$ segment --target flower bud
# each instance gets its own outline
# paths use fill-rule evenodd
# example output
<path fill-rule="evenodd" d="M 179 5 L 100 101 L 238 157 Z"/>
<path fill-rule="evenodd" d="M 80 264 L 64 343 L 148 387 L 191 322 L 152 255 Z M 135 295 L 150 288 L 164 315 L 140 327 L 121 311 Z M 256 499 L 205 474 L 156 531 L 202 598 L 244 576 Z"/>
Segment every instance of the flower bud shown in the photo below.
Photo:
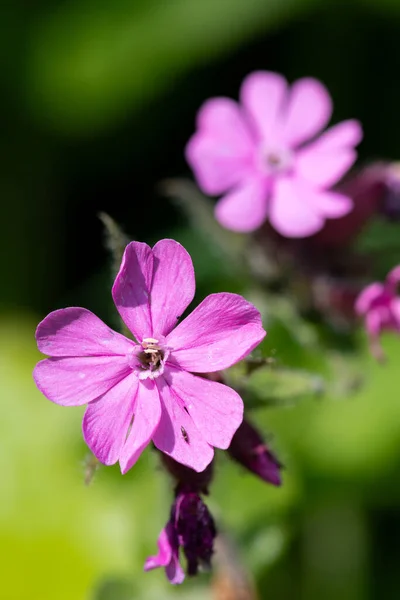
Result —
<path fill-rule="evenodd" d="M 230 446 L 228 452 L 230 456 L 244 467 L 265 481 L 277 486 L 281 485 L 281 481 L 280 470 L 282 466 L 275 456 L 268 448 L 257 429 L 245 419 L 244 420 L 234 435 Z"/>

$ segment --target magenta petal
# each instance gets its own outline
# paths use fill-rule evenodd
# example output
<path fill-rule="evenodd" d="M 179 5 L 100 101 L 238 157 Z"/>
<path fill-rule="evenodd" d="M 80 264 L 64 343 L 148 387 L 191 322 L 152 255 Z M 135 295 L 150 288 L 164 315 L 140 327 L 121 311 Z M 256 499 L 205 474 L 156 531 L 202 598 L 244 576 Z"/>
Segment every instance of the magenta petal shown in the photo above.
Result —
<path fill-rule="evenodd" d="M 153 441 L 156 447 L 161 451 L 172 457 L 176 461 L 193 469 L 198 472 L 203 471 L 212 460 L 214 453 L 213 449 L 206 441 L 189 414 L 184 409 L 185 402 L 184 398 L 180 398 L 175 391 L 162 376 L 156 380 L 160 395 L 162 408 L 161 420 L 153 436 Z"/>
<path fill-rule="evenodd" d="M 378 307 L 377 309 L 371 310 L 366 316 L 365 325 L 366 323 L 366 328 L 367 332 L 371 338 L 377 338 L 383 329 L 385 317 L 385 311 L 382 312 Z"/>
<path fill-rule="evenodd" d="M 177 554 L 173 554 L 170 563 L 166 567 L 166 574 L 168 579 L 171 584 L 176 585 L 180 584 L 185 580 L 185 575 L 183 570 L 179 562 L 179 558 Z"/>
<path fill-rule="evenodd" d="M 296 171 L 301 178 L 306 180 L 314 185 L 324 188 L 328 188 L 337 183 L 356 161 L 357 154 L 354 150 L 346 149 L 338 149 L 333 152 L 325 152 L 321 149 L 318 141 L 302 150 L 298 151 L 296 158 Z"/>
<path fill-rule="evenodd" d="M 400 282 L 400 265 L 399 265 L 395 267 L 388 273 L 386 280 L 390 288 L 392 288 L 393 293 L 395 293 L 397 287 Z"/>
<path fill-rule="evenodd" d="M 38 389 L 50 400 L 61 405 L 81 405 L 86 404 L 100 397 L 125 377 L 131 372 L 126 356 L 96 356 L 92 357 L 51 358 L 40 361 L 36 366 L 33 375 Z"/>
<path fill-rule="evenodd" d="M 307 202 L 307 196 L 303 197 L 302 190 L 297 184 L 296 180 L 286 177 L 282 177 L 275 183 L 275 192 L 271 200 L 270 215 L 269 217 L 271 225 L 283 236 L 296 238 L 309 236 L 315 233 L 321 229 L 324 223 L 324 219 L 314 206 Z"/>
<path fill-rule="evenodd" d="M 120 455 L 120 463 L 122 474 L 126 473 L 133 465 L 137 460 L 144 449 L 149 443 L 161 417 L 161 408 L 158 390 L 153 380 L 146 380 L 139 383 L 136 399 L 134 419 L 128 437 Z"/>
<path fill-rule="evenodd" d="M 86 410 L 83 421 L 83 435 L 86 443 L 98 460 L 104 464 L 109 465 L 114 464 L 119 459 L 134 412 L 135 400 L 139 382 L 135 375 L 131 373 L 97 400 L 91 403 Z"/>
<path fill-rule="evenodd" d="M 218 448 L 225 449 L 229 447 L 233 436 L 243 420 L 243 402 L 239 395 L 230 387 L 189 373 L 181 370 L 170 368 L 173 391 L 184 401 L 186 409 L 206 441 L 211 445 Z"/>
<path fill-rule="evenodd" d="M 120 354 L 126 354 L 132 350 L 134 343 L 111 329 L 90 311 L 83 308 L 72 307 L 53 311 L 38 326 L 36 332 L 36 338 L 39 350 L 43 353 L 54 357 L 59 356 L 102 356 Z"/>
<path fill-rule="evenodd" d="M 239 295 L 228 293 L 217 293 L 207 296 L 198 307 L 175 328 L 167 338 L 167 344 L 173 348 L 173 357 L 183 369 L 193 372 L 212 372 L 228 368 L 249 354 L 260 342 L 266 334 L 262 326 L 260 313 L 254 306 Z"/>
<path fill-rule="evenodd" d="M 341 123 L 329 129 L 314 142 L 303 148 L 298 151 L 296 157 L 296 170 L 301 178 L 308 180 L 315 185 L 327 188 L 332 186 L 343 176 L 356 160 L 357 155 L 352 146 L 357 145 L 362 137 L 362 130 L 360 124 L 354 120 L 350 120 Z"/>
<path fill-rule="evenodd" d="M 169 541 L 167 533 L 165 529 L 163 529 L 160 534 L 157 543 L 159 550 L 157 555 L 148 557 L 145 562 L 144 569 L 146 571 L 151 570 L 155 568 L 167 566 L 171 559 L 172 555 L 172 548 Z"/>
<path fill-rule="evenodd" d="M 154 257 L 151 249 L 147 244 L 136 242 L 131 242 L 126 248 L 123 257 L 121 266 L 114 283 L 112 291 L 113 298 L 119 312 L 124 322 L 139 342 L 146 337 L 152 337 L 152 327 L 149 301 L 149 297 L 153 274 L 153 263 Z"/>
<path fill-rule="evenodd" d="M 291 89 L 285 113 L 283 131 L 283 137 L 288 144 L 292 147 L 296 146 L 310 139 L 325 127 L 329 121 L 332 113 L 332 100 L 325 86 L 317 80 L 312 78 L 303 78 L 294 83 Z"/>
<path fill-rule="evenodd" d="M 396 297 L 391 300 L 389 306 L 390 304 L 390 309 L 395 328 L 400 332 L 400 298 Z"/>
<path fill-rule="evenodd" d="M 246 180 L 238 187 L 223 197 L 217 204 L 215 210 L 215 216 L 221 225 L 228 229 L 240 232 L 250 232 L 260 227 L 266 219 L 268 210 L 268 195 L 269 185 L 267 181 L 260 178 L 251 178 Z"/>
<path fill-rule="evenodd" d="M 179 318 L 193 299 L 195 291 L 195 278 L 192 260 L 187 251 L 177 241 L 166 239 L 157 243 L 153 248 L 154 262 L 154 272 L 151 290 L 151 315 L 153 327 L 153 335 L 167 335 L 177 324 Z"/>
<path fill-rule="evenodd" d="M 253 125 L 253 129 L 257 132 L 259 140 L 270 144 L 276 143 L 279 139 L 282 121 L 282 111 L 287 91 L 287 82 L 281 75 L 266 71 L 258 71 L 248 75 L 244 80 L 240 92 L 240 98 L 249 118 Z"/>
<path fill-rule="evenodd" d="M 306 186 L 303 192 L 303 198 L 318 214 L 326 218 L 339 218 L 349 213 L 353 207 L 353 200 L 349 197 L 337 192 L 321 190 L 315 190 L 310 187 Z"/>
<path fill-rule="evenodd" d="M 198 131 L 188 142 L 185 152 L 187 161 L 193 170 L 200 187 L 206 193 L 216 195 L 224 192 L 235 185 L 247 173 L 253 154 L 253 141 L 238 104 L 229 98 L 216 98 L 207 101 L 200 110 L 197 118 Z"/>
<path fill-rule="evenodd" d="M 367 286 L 359 295 L 356 300 L 355 306 L 355 310 L 357 314 L 362 315 L 366 313 L 371 307 L 372 303 L 382 296 L 384 292 L 384 286 L 377 282 L 375 282 Z"/>
<path fill-rule="evenodd" d="M 348 147 L 350 148 L 358 145 L 362 139 L 363 135 L 362 126 L 357 120 L 349 119 L 329 128 L 320 136 L 316 142 L 321 144 L 321 148 L 324 148 L 324 151 L 331 151 L 341 149 Z"/>
<path fill-rule="evenodd" d="M 171 584 L 179 584 L 183 582 L 185 578 L 184 572 L 179 562 L 178 553 L 178 549 L 172 547 L 171 543 L 168 536 L 168 530 L 171 526 L 169 523 L 166 528 L 161 531 L 157 544 L 158 544 L 159 551 L 157 555 L 148 557 L 144 566 L 144 570 L 148 571 L 155 568 L 162 567 L 166 567 L 166 574 Z"/>

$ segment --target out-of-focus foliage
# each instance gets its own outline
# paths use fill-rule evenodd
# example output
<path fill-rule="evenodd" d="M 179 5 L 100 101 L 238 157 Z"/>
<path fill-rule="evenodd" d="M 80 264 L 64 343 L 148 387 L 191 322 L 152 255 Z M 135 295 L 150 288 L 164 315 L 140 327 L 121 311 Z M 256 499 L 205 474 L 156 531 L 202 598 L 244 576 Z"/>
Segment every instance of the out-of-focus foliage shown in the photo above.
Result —
<path fill-rule="evenodd" d="M 270 28 L 285 19 L 292 18 L 317 0 L 247 0 L 174 0 L 170 2 L 115 0 L 111 10 L 109 3 L 86 0 L 82 2 L 69 2 L 43 20 L 33 32 L 29 70 L 34 80 L 33 99 L 41 118 L 51 119 L 55 127 L 80 132 L 98 128 L 123 114 L 162 89 L 183 72 L 194 65 L 208 61 L 254 35 Z"/>

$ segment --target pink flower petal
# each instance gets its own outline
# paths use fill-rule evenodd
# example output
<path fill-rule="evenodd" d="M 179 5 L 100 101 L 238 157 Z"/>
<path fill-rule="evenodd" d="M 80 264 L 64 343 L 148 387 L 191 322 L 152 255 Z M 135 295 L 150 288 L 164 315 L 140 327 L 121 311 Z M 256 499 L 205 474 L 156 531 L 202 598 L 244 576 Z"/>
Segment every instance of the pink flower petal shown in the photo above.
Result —
<path fill-rule="evenodd" d="M 151 248 L 146 244 L 138 242 L 131 242 L 126 248 L 123 257 L 120 269 L 113 286 L 112 293 L 114 301 L 123 320 L 139 342 L 144 338 L 153 336 L 149 300 L 149 292 L 151 285 L 153 274 L 153 266 L 154 258 Z"/>
<path fill-rule="evenodd" d="M 400 298 L 396 297 L 397 298 L 393 298 L 390 302 L 390 308 L 394 324 L 398 331 L 400 331 Z"/>
<path fill-rule="evenodd" d="M 353 150 L 345 149 L 338 149 L 334 152 L 325 152 L 321 151 L 319 141 L 298 152 L 296 158 L 296 172 L 298 176 L 314 185 L 324 188 L 328 188 L 337 183 L 356 161 L 357 153 Z"/>
<path fill-rule="evenodd" d="M 367 332 L 371 338 L 377 338 L 381 332 L 383 328 L 385 319 L 385 315 L 379 308 L 369 312 L 366 316 L 365 325 L 366 323 L 366 328 Z"/>
<path fill-rule="evenodd" d="M 123 356 L 97 356 L 91 357 L 50 358 L 40 361 L 36 366 L 33 374 L 37 387 L 48 399 L 60 405 L 74 406 L 86 404 L 100 397 L 129 374 L 131 370 L 128 365 L 127 358 Z"/>
<path fill-rule="evenodd" d="M 254 306 L 239 295 L 228 293 L 215 293 L 205 298 L 202 303 L 171 332 L 167 339 L 167 343 L 172 349 L 172 356 L 183 369 L 194 372 L 212 372 L 224 369 L 229 367 L 249 354 L 260 342 L 266 334 L 262 326 L 260 313 Z"/>
<path fill-rule="evenodd" d="M 325 86 L 317 80 L 312 78 L 303 78 L 294 83 L 291 88 L 283 122 L 283 126 L 282 135 L 286 142 L 292 147 L 296 146 L 310 139 L 327 125 L 332 113 L 332 103 L 331 98 Z"/>
<path fill-rule="evenodd" d="M 397 287 L 400 282 L 400 265 L 397 266 L 391 270 L 387 276 L 386 280 L 392 292 L 395 293 Z"/>
<path fill-rule="evenodd" d="M 162 240 L 155 245 L 153 250 L 145 244 L 133 242 L 128 245 L 125 251 L 121 267 L 113 287 L 113 298 L 124 321 L 138 340 L 156 335 L 165 335 L 170 331 L 193 298 L 195 289 L 194 271 L 191 259 L 186 250 L 177 242 L 173 240 Z"/>
<path fill-rule="evenodd" d="M 144 449 L 149 443 L 161 417 L 161 408 L 158 390 L 153 380 L 146 380 L 139 383 L 136 399 L 134 420 L 128 437 L 120 455 L 120 463 L 122 474 L 126 473 L 135 463 Z"/>
<path fill-rule="evenodd" d="M 125 355 L 133 349 L 134 343 L 111 329 L 90 311 L 83 308 L 72 307 L 53 311 L 38 326 L 36 332 L 36 338 L 39 350 L 43 353 L 52 356 L 104 356 L 116 354 Z"/>
<path fill-rule="evenodd" d="M 195 278 L 192 260 L 187 251 L 177 241 L 166 239 L 157 243 L 153 248 L 154 260 L 154 273 L 151 291 L 151 313 L 153 328 L 153 335 L 167 335 L 175 326 L 179 318 L 193 299 L 195 291 Z"/>
<path fill-rule="evenodd" d="M 87 407 L 83 421 L 83 436 L 88 446 L 101 463 L 111 465 L 118 461 L 125 442 L 131 420 L 133 416 L 136 396 L 139 383 L 136 376 L 132 373 Z"/>
<path fill-rule="evenodd" d="M 384 286 L 378 282 L 374 282 L 366 287 L 359 295 L 355 303 L 355 310 L 357 314 L 362 315 L 366 313 L 370 308 L 373 302 L 377 300 L 381 297 L 384 292 Z"/>
<path fill-rule="evenodd" d="M 185 578 L 185 574 L 179 562 L 179 558 L 177 554 L 173 554 L 170 562 L 166 567 L 166 574 L 168 579 L 171 584 L 176 585 L 181 584 Z"/>
<path fill-rule="evenodd" d="M 178 554 L 178 550 L 172 548 L 171 544 L 168 537 L 168 530 L 171 526 L 169 523 L 166 528 L 161 531 L 157 544 L 158 544 L 159 551 L 157 555 L 148 557 L 144 566 L 144 570 L 147 571 L 159 567 L 166 567 L 166 574 L 171 584 L 179 584 L 183 582 L 185 578 L 184 572 L 179 562 Z"/>
<path fill-rule="evenodd" d="M 191 417 L 184 408 L 184 399 L 179 398 L 178 396 L 165 378 L 161 377 L 155 381 L 159 390 L 162 406 L 161 420 L 153 436 L 153 441 L 157 448 L 171 457 L 178 462 L 191 468 L 198 472 L 203 471 L 212 460 L 214 453 L 213 449 L 206 441 L 197 428 Z"/>
<path fill-rule="evenodd" d="M 237 184 L 248 171 L 253 155 L 254 144 L 240 108 L 236 102 L 227 98 L 216 98 L 207 101 L 200 110 L 197 118 L 198 131 L 189 141 L 186 147 L 185 153 L 187 161 L 193 170 L 200 187 L 207 194 L 217 195 L 224 192 Z"/>
<path fill-rule="evenodd" d="M 206 441 L 212 446 L 223 449 L 228 448 L 234 434 L 243 420 L 243 402 L 239 395 L 231 387 L 200 377 L 196 376 L 181 370 L 169 368 L 173 391 L 184 401 L 186 409 Z"/>
<path fill-rule="evenodd" d="M 146 571 L 151 570 L 155 568 L 167 566 L 171 559 L 172 555 L 172 548 L 170 543 L 168 537 L 166 530 L 162 529 L 158 539 L 157 543 L 159 550 L 157 555 L 148 557 L 145 562 L 144 569 Z"/>
<path fill-rule="evenodd" d="M 293 238 L 310 236 L 320 230 L 324 224 L 324 219 L 307 200 L 301 193 L 296 180 L 286 177 L 282 177 L 275 183 L 275 192 L 271 200 L 270 215 L 269 219 L 271 224 L 278 232 L 284 236 Z"/>
<path fill-rule="evenodd" d="M 252 178 L 244 181 L 243 184 L 222 198 L 217 204 L 215 210 L 215 216 L 221 225 L 234 231 L 243 232 L 250 232 L 260 227 L 266 219 L 268 210 L 268 196 L 269 184 L 260 178 Z"/>
<path fill-rule="evenodd" d="M 315 185 L 327 188 L 332 186 L 343 176 L 356 160 L 357 155 L 352 147 L 358 144 L 362 137 L 362 130 L 358 121 L 350 120 L 341 123 L 329 129 L 314 142 L 299 150 L 296 155 L 296 170 L 301 178 L 308 180 Z"/>
<path fill-rule="evenodd" d="M 281 75 L 266 71 L 258 71 L 248 75 L 244 80 L 240 92 L 240 98 L 249 118 L 252 122 L 254 131 L 258 134 L 259 141 L 263 141 L 269 144 L 277 143 L 279 141 L 282 122 L 282 112 L 285 99 L 287 92 L 287 82 Z"/>
<path fill-rule="evenodd" d="M 356 146 L 361 142 L 363 135 L 362 127 L 358 120 L 351 119 L 342 122 L 328 129 L 320 136 L 316 142 L 321 143 L 321 147 L 323 147 L 325 151 L 331 151 L 343 148 Z"/>
<path fill-rule="evenodd" d="M 348 196 L 346 196 L 338 192 L 319 190 L 315 190 L 310 187 L 306 186 L 302 195 L 304 199 L 308 202 L 309 206 L 313 208 L 318 214 L 326 218 L 339 218 L 349 213 L 353 207 L 353 200 Z"/>

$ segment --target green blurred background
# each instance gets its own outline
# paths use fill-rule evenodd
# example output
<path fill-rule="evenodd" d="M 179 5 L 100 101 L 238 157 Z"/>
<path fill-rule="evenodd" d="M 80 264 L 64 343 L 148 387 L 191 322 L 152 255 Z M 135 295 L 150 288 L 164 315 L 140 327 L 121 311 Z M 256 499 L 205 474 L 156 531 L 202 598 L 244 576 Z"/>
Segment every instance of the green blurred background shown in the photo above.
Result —
<path fill-rule="evenodd" d="M 355 116 L 362 121 L 366 137 L 360 149 L 361 160 L 400 158 L 400 0 L 391 0 L 63 0 L 13 1 L 0 5 L 1 132 L 0 341 L 0 454 L 1 476 L 0 524 L 0 598 L 7 600 L 146 600 L 172 598 L 234 600 L 240 596 L 222 596 L 207 574 L 177 589 L 167 585 L 163 572 L 142 573 L 143 559 L 156 550 L 156 538 L 168 515 L 170 487 L 150 450 L 124 478 L 116 468 L 100 469 L 90 487 L 84 485 L 86 452 L 80 433 L 81 409 L 63 409 L 45 400 L 32 384 L 31 371 L 39 356 L 34 345 L 34 326 L 51 310 L 69 305 L 86 306 L 115 326 L 110 294 L 111 278 L 98 211 L 107 211 L 135 238 L 150 242 L 168 235 L 183 240 L 193 254 L 201 296 L 215 290 L 242 291 L 257 302 L 244 282 L 211 253 L 208 243 L 191 232 L 184 216 L 159 192 L 158 185 L 164 178 L 190 175 L 182 151 L 193 130 L 196 111 L 205 98 L 218 95 L 237 97 L 241 79 L 257 68 L 281 71 L 291 80 L 307 75 L 318 77 L 329 87 L 335 102 L 334 121 Z M 210 507 L 229 535 L 241 565 L 254 577 L 260 598 L 323 600 L 399 599 L 400 595 L 400 419 L 399 374 L 400 339 L 384 339 L 390 362 L 384 367 L 375 365 L 360 340 L 361 355 L 346 350 L 345 359 L 336 356 L 341 379 L 353 368 L 366 379 L 360 390 L 343 396 L 337 389 L 321 398 L 308 397 L 254 413 L 254 420 L 273 434 L 272 443 L 285 465 L 283 488 L 273 490 L 219 456 Z M 326 374 L 333 357 L 289 325 L 268 320 L 268 304 L 258 297 L 270 330 L 265 352 L 274 352 L 285 366 Z"/>

